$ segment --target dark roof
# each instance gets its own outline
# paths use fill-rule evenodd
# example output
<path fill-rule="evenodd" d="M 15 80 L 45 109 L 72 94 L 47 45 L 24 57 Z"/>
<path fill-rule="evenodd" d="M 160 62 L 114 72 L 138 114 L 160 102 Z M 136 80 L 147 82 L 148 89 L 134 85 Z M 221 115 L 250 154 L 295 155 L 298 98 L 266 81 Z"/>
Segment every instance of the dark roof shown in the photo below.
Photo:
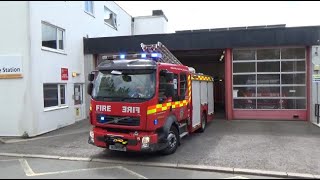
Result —
<path fill-rule="evenodd" d="M 124 52 L 137 52 L 141 51 L 140 43 L 153 44 L 159 41 L 163 43 L 167 48 L 173 51 L 176 50 L 189 50 L 212 49 L 232 48 L 251 47 L 282 46 L 307 46 L 319 44 L 320 36 L 320 26 L 305 26 L 303 27 L 279 27 L 267 28 L 227 29 L 220 29 L 220 31 L 199 31 L 187 32 L 189 31 L 169 34 L 160 34 L 140 35 L 128 36 L 106 37 L 84 39 L 84 54 L 91 54 L 115 53 Z"/>

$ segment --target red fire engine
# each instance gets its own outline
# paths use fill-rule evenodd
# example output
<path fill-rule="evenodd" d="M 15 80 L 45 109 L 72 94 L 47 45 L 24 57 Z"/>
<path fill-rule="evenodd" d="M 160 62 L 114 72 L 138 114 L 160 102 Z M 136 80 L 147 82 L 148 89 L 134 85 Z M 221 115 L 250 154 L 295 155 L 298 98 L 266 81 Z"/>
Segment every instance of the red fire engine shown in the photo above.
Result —
<path fill-rule="evenodd" d="M 113 150 L 122 151 L 158 151 L 164 154 L 171 154 L 175 152 L 179 144 L 181 138 L 191 133 L 204 131 L 207 123 L 213 119 L 214 111 L 214 105 L 213 78 L 202 74 L 196 73 L 194 69 L 184 65 L 162 44 L 158 43 L 149 45 L 141 44 L 144 53 L 140 54 L 126 55 L 103 56 L 104 61 L 98 65 L 96 73 L 89 74 L 88 78 L 90 82 L 88 86 L 88 94 L 91 95 L 90 114 L 90 121 L 93 127 L 90 133 L 88 142 L 93 145 Z"/>

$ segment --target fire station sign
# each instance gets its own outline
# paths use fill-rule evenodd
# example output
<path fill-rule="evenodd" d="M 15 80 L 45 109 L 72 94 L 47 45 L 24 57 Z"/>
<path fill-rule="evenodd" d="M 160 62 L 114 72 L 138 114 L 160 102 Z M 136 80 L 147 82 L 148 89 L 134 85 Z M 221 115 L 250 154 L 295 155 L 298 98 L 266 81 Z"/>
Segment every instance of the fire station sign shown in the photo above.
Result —
<path fill-rule="evenodd" d="M 320 74 L 313 74 L 313 82 L 320 82 Z"/>
<path fill-rule="evenodd" d="M 0 79 L 9 79 L 22 78 L 23 71 L 22 70 L 22 57 L 20 56 L 0 56 Z"/>
<path fill-rule="evenodd" d="M 68 68 L 61 68 L 61 80 L 68 80 Z"/>

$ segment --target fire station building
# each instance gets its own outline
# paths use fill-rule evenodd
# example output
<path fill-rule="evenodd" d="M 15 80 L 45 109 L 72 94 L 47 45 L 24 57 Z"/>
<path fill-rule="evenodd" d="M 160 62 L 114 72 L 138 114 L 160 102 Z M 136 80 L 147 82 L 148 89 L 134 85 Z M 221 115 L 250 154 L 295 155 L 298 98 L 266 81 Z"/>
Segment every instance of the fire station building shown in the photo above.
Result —
<path fill-rule="evenodd" d="M 320 43 L 320 26 L 298 27 L 287 27 L 283 25 L 262 26 L 229 28 L 197 30 L 189 31 L 179 31 L 169 34 L 155 34 L 113 37 L 88 38 L 84 40 L 84 52 L 90 61 L 94 61 L 96 65 L 101 61 L 101 56 L 107 54 L 134 53 L 141 52 L 140 43 L 151 44 L 161 42 L 184 64 L 195 68 L 196 72 L 207 74 L 215 77 L 215 86 L 214 90 L 215 100 L 215 113 L 229 120 L 246 119 L 311 121 L 316 123 L 315 106 L 318 100 L 317 93 L 317 83 L 314 74 L 318 74 L 317 48 Z"/>

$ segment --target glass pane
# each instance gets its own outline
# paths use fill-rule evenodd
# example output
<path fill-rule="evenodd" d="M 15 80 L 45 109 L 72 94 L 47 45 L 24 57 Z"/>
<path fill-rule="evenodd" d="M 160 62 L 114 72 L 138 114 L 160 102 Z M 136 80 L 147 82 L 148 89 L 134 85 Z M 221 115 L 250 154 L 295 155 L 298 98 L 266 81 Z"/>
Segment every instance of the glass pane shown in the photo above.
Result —
<path fill-rule="evenodd" d="M 282 74 L 282 84 L 305 84 L 305 74 Z"/>
<path fill-rule="evenodd" d="M 85 11 L 89 12 L 89 13 L 93 14 L 93 1 L 85 1 Z"/>
<path fill-rule="evenodd" d="M 257 50 L 257 59 L 260 60 L 267 60 L 276 59 L 280 59 L 280 49 L 261 49 Z"/>
<path fill-rule="evenodd" d="M 257 77 L 257 84 L 280 84 L 280 75 L 278 74 L 259 74 Z"/>
<path fill-rule="evenodd" d="M 234 87 L 233 91 L 234 95 L 233 96 L 234 98 L 239 97 L 256 97 L 256 87 Z"/>
<path fill-rule="evenodd" d="M 42 24 L 42 46 L 51 48 L 56 49 L 57 49 L 57 30 L 56 28 L 46 24 Z"/>
<path fill-rule="evenodd" d="M 58 106 L 58 86 L 55 84 L 44 84 L 43 87 L 44 103 L 44 107 Z"/>
<path fill-rule="evenodd" d="M 257 72 L 280 72 L 280 62 L 257 62 Z"/>
<path fill-rule="evenodd" d="M 114 27 L 118 26 L 117 25 L 116 20 L 116 14 L 106 7 L 104 7 L 104 22 L 109 24 Z"/>
<path fill-rule="evenodd" d="M 280 87 L 257 87 L 257 92 L 258 90 L 257 97 L 280 97 Z"/>
<path fill-rule="evenodd" d="M 256 99 L 234 99 L 234 108 L 237 109 L 256 109 Z"/>
<path fill-rule="evenodd" d="M 283 99 L 283 109 L 306 109 L 306 100 L 304 99 Z"/>
<path fill-rule="evenodd" d="M 85 1 L 85 11 L 88 11 L 89 4 L 88 6 L 89 2 L 87 1 Z"/>
<path fill-rule="evenodd" d="M 305 48 L 284 48 L 286 49 L 281 49 L 281 59 L 304 59 L 305 57 Z"/>
<path fill-rule="evenodd" d="M 284 72 L 288 72 L 301 71 L 305 71 L 305 61 L 282 61 L 281 64 L 281 71 Z"/>
<path fill-rule="evenodd" d="M 255 72 L 255 62 L 251 63 L 233 63 L 233 71 L 234 73 L 249 72 Z"/>
<path fill-rule="evenodd" d="M 257 109 L 279 109 L 281 108 L 280 103 L 280 99 L 258 99 L 257 102 Z"/>
<path fill-rule="evenodd" d="M 65 99 L 65 85 L 60 85 L 60 104 L 63 104 L 61 105 L 66 104 Z"/>
<path fill-rule="evenodd" d="M 255 60 L 255 50 L 233 50 L 233 60 Z"/>
<path fill-rule="evenodd" d="M 256 84 L 256 75 L 234 75 L 233 78 L 233 84 L 236 85 L 245 85 Z"/>
<path fill-rule="evenodd" d="M 63 42 L 63 38 L 64 34 L 62 30 L 58 30 L 58 35 L 59 49 L 63 50 L 64 49 Z"/>
<path fill-rule="evenodd" d="M 82 99 L 81 88 L 80 90 L 81 86 L 79 85 L 74 85 L 74 101 L 75 105 L 81 104 L 82 103 Z"/>
<path fill-rule="evenodd" d="M 306 97 L 306 87 L 304 86 L 291 86 L 287 87 L 282 87 L 282 97 Z"/>
<path fill-rule="evenodd" d="M 173 79 L 174 87 L 174 96 L 172 97 L 173 101 L 178 101 L 179 100 L 178 91 L 178 74 L 174 74 L 174 81 Z"/>

